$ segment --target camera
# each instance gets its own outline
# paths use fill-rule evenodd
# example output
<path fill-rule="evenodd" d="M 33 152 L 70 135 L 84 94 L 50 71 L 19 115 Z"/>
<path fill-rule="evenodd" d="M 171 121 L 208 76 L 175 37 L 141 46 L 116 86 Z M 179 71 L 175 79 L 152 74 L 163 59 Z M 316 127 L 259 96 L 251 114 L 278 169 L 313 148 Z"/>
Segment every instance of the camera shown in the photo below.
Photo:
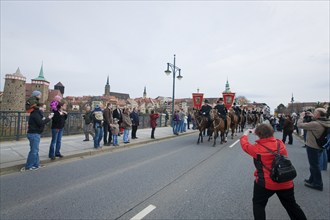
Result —
<path fill-rule="evenodd" d="M 252 133 L 252 130 L 249 130 L 249 133 Z"/>

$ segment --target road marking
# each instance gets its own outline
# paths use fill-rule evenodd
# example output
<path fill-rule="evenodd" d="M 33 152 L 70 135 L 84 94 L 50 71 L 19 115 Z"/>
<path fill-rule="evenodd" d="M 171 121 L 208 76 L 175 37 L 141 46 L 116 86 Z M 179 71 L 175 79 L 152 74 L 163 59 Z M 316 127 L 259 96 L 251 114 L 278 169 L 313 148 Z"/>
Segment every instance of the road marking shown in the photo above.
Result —
<path fill-rule="evenodd" d="M 156 206 L 152 205 L 150 205 L 136 215 L 129 220 L 140 220 L 142 219 L 156 208 Z"/>
<path fill-rule="evenodd" d="M 236 143 L 240 141 L 240 139 L 239 139 L 237 140 L 233 143 L 233 144 L 228 147 L 231 148 L 236 144 Z"/>

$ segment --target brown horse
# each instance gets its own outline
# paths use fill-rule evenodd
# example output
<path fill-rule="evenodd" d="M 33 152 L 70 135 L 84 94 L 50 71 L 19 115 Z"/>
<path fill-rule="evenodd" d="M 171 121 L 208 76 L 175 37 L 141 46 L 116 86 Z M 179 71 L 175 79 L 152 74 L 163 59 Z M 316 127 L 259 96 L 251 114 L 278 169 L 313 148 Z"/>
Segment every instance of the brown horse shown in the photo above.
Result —
<path fill-rule="evenodd" d="M 228 113 L 229 116 L 231 120 L 230 126 L 231 132 L 232 130 L 231 136 L 232 140 L 234 138 L 234 134 L 236 135 L 238 129 L 239 121 L 238 122 L 239 118 L 238 117 L 232 108 L 231 108 Z"/>
<path fill-rule="evenodd" d="M 195 121 L 197 127 L 199 131 L 199 135 L 198 139 L 197 144 L 201 143 L 199 142 L 203 143 L 203 131 L 206 129 L 207 125 L 208 121 L 207 123 L 207 118 L 199 114 L 199 110 L 195 110 L 194 115 L 193 113 Z"/>
<path fill-rule="evenodd" d="M 216 143 L 216 139 L 219 135 L 219 131 L 220 131 L 220 135 L 221 141 L 220 139 L 220 144 L 227 142 L 227 138 L 229 127 L 230 121 L 230 119 L 227 115 L 227 129 L 225 126 L 225 122 L 220 116 L 219 118 L 218 112 L 216 109 L 212 109 L 210 112 L 210 116 L 212 121 L 213 132 L 214 138 L 213 147 L 215 147 Z"/>
<path fill-rule="evenodd" d="M 246 121 L 246 117 L 243 113 L 243 110 L 240 115 L 239 128 L 239 132 L 243 132 L 243 130 L 245 127 Z"/>
<path fill-rule="evenodd" d="M 257 114 L 247 113 L 247 123 L 250 125 L 252 125 L 252 128 L 255 128 L 259 121 L 259 118 Z"/>

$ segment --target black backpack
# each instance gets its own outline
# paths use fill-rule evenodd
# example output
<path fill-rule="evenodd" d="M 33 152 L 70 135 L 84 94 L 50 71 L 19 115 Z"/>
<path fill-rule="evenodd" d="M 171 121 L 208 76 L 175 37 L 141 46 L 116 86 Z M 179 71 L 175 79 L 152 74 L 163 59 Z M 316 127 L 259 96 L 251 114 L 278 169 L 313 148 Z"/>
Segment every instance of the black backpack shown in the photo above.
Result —
<path fill-rule="evenodd" d="M 271 169 L 270 169 L 263 164 L 262 163 L 260 159 L 260 163 L 270 172 L 270 177 L 274 182 L 281 183 L 289 181 L 294 179 L 297 175 L 296 171 L 290 160 L 286 157 L 280 154 L 280 144 L 278 140 L 277 143 L 277 153 L 275 153 L 267 147 L 261 144 L 259 144 L 272 154 L 274 155 L 274 159 L 273 160 Z"/>
<path fill-rule="evenodd" d="M 322 134 L 319 138 L 316 138 L 316 137 L 312 131 L 312 133 L 315 139 L 318 146 L 322 148 L 325 148 L 326 143 L 328 142 L 328 138 L 330 133 L 330 128 L 328 128 L 324 127 L 324 130 Z"/>

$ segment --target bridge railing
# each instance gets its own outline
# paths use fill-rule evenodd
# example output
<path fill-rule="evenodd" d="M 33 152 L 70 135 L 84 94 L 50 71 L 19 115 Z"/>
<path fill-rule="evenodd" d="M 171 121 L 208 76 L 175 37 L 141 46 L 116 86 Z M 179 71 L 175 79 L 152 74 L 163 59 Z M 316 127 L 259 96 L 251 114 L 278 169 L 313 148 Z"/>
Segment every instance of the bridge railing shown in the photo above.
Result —
<path fill-rule="evenodd" d="M 8 141 L 19 140 L 22 138 L 26 138 L 26 135 L 28 127 L 29 114 L 25 112 L 0 111 L 0 141 Z M 69 112 L 68 117 L 65 124 L 63 135 L 83 134 L 83 125 L 84 121 L 82 117 L 84 113 L 80 112 Z M 144 115 L 140 115 L 139 118 L 140 124 L 138 129 L 145 128 L 150 128 L 150 118 L 148 114 Z M 46 124 L 42 137 L 51 137 L 51 122 Z M 165 126 L 165 115 L 161 114 L 157 121 L 157 126 L 162 127 L 160 126 Z M 48 112 L 43 113 L 47 116 L 50 113 Z"/>

